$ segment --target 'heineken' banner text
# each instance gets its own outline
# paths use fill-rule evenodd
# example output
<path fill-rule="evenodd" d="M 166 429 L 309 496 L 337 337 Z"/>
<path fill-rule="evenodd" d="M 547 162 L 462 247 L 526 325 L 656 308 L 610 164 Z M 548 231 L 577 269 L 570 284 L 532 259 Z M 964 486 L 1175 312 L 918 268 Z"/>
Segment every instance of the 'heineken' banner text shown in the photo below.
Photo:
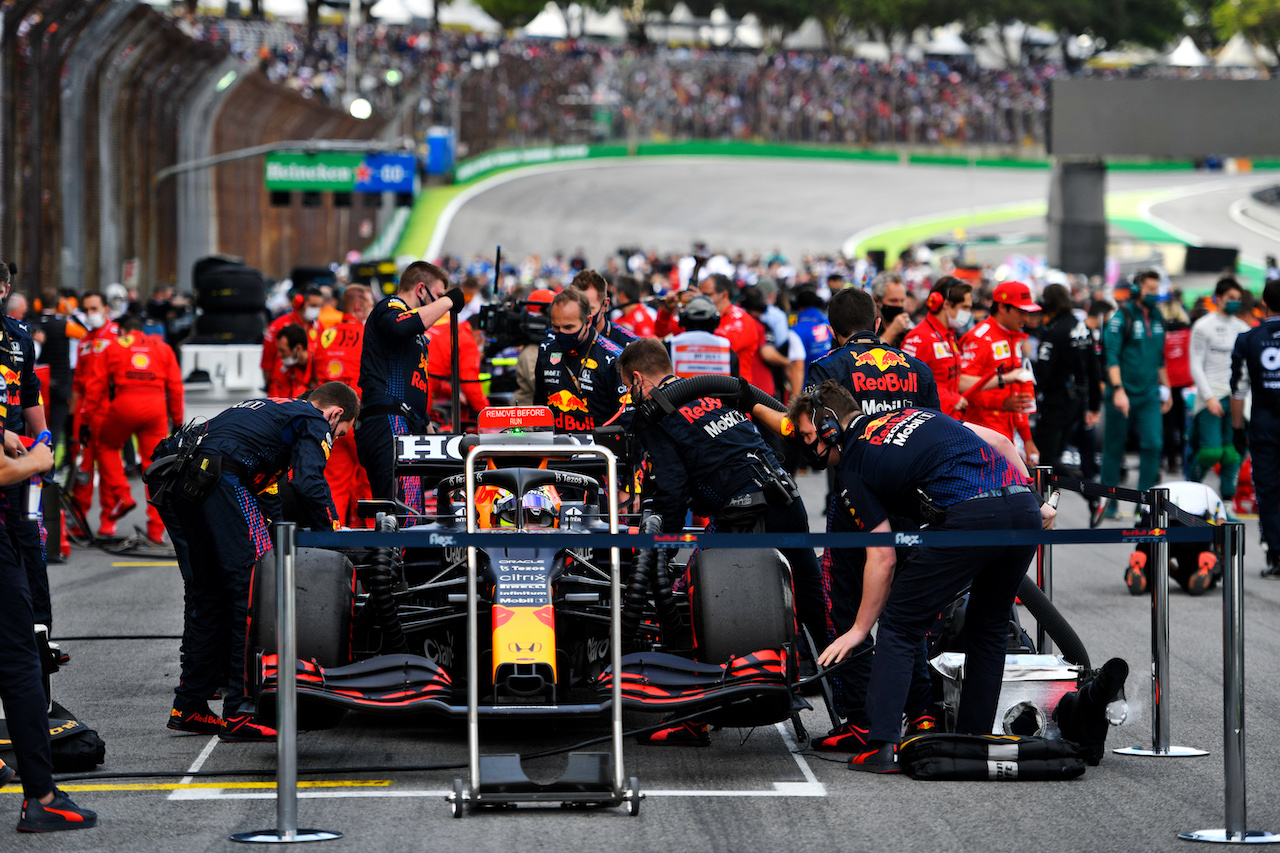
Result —
<path fill-rule="evenodd" d="M 412 154 L 369 154 L 338 152 L 326 152 L 311 154 L 303 152 L 278 152 L 265 155 L 265 187 L 270 191 L 396 192 L 405 193 L 412 192 L 415 173 L 415 162 Z"/>

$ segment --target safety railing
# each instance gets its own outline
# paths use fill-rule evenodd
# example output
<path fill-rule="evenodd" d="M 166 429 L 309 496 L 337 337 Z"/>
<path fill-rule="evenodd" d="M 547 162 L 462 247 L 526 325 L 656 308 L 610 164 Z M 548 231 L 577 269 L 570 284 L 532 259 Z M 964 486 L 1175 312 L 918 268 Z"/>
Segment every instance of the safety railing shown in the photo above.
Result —
<path fill-rule="evenodd" d="M 1143 492 L 1087 484 L 1037 471 L 1040 484 L 1083 494 L 1128 501 L 1152 507 L 1152 527 L 1059 530 L 916 531 L 881 533 L 757 534 L 703 533 L 659 534 L 625 533 L 541 533 L 538 538 L 540 548 L 709 548 L 972 547 L 996 544 L 1029 544 L 1039 548 L 1037 579 L 1047 597 L 1052 595 L 1052 550 L 1053 545 L 1153 543 L 1154 548 L 1152 622 L 1152 747 L 1122 751 L 1147 756 L 1174 756 L 1180 748 L 1170 745 L 1168 703 L 1168 613 L 1169 545 L 1175 543 L 1211 543 L 1222 549 L 1224 569 L 1224 764 L 1225 828 L 1180 834 L 1184 839 L 1249 843 L 1280 841 L 1280 835 L 1245 828 L 1247 807 L 1245 767 L 1243 597 L 1244 525 L 1236 521 L 1214 526 L 1173 506 L 1166 488 Z M 297 547 L 345 548 L 386 547 L 479 547 L 511 544 L 506 533 L 410 528 L 391 533 L 358 530 L 294 532 L 292 523 L 276 525 L 279 647 L 282 661 L 294 658 L 293 565 Z M 262 840 L 302 840 L 309 831 L 296 829 L 296 682 L 292 667 L 279 667 L 278 726 L 277 829 Z M 1171 519 L 1181 526 L 1169 527 Z"/>

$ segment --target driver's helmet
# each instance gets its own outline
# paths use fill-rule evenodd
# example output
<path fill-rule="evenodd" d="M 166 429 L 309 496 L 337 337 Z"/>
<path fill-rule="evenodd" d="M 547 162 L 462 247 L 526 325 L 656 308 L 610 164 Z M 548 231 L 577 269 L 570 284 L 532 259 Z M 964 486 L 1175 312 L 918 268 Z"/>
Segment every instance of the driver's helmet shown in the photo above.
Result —
<path fill-rule="evenodd" d="M 524 528 L 528 529 L 545 528 L 554 528 L 559 526 L 559 500 L 552 494 L 540 487 L 526 492 L 523 497 L 522 504 Z M 517 497 L 510 494 L 493 504 L 494 528 L 514 528 L 518 526 L 517 507 Z"/>

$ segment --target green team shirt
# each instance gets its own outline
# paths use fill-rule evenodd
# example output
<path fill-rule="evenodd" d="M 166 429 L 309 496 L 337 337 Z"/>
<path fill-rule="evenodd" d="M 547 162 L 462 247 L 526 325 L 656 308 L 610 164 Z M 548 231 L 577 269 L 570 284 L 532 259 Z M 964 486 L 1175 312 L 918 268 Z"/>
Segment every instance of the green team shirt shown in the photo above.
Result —
<path fill-rule="evenodd" d="M 1144 312 L 1140 307 L 1127 305 L 1117 310 L 1105 327 L 1103 338 L 1107 372 L 1113 366 L 1119 366 L 1123 387 L 1129 398 L 1139 398 L 1158 393 L 1159 369 L 1164 366 L 1164 344 L 1165 332 L 1162 316 L 1154 309 Z"/>

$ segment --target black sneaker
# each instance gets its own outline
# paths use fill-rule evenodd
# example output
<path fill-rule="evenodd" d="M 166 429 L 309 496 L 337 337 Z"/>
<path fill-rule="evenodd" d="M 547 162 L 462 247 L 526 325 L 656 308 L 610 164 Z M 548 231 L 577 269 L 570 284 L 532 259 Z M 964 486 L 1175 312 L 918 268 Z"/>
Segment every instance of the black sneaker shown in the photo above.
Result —
<path fill-rule="evenodd" d="M 1267 568 L 1261 570 L 1260 575 L 1263 579 L 1280 580 L 1280 562 L 1270 562 Z"/>
<path fill-rule="evenodd" d="M 221 740 L 229 742 L 275 742 L 277 733 L 276 729 L 256 723 L 251 715 L 241 714 L 225 718 L 222 722 L 219 734 Z"/>
<path fill-rule="evenodd" d="M 1102 498 L 1095 496 L 1087 498 L 1089 510 L 1089 525 L 1091 529 L 1095 528 L 1103 521 L 1103 513 L 1106 507 L 1106 503 Z"/>
<path fill-rule="evenodd" d="M 184 713 L 175 708 L 171 710 L 170 716 L 167 724 L 168 728 L 177 731 L 202 734 L 220 734 L 223 729 L 223 720 L 215 714 L 205 705 L 195 710 Z"/>
<path fill-rule="evenodd" d="M 901 769 L 897 759 L 896 745 L 888 742 L 876 748 L 863 752 L 850 759 L 849 768 L 854 771 L 883 774 L 900 773 Z"/>
<path fill-rule="evenodd" d="M 0 760 L 0 787 L 3 787 L 9 783 L 13 779 L 17 772 L 11 767 Z"/>
<path fill-rule="evenodd" d="M 24 832 L 39 833 L 89 828 L 96 825 L 97 817 L 96 813 L 78 806 L 64 794 L 55 787 L 53 800 L 47 805 L 40 803 L 38 799 L 25 799 L 22 806 L 21 817 L 17 827 L 17 831 Z"/>
<path fill-rule="evenodd" d="M 856 753 L 865 751 L 868 747 L 868 740 L 869 730 L 859 727 L 851 723 L 847 722 L 832 730 L 825 736 L 811 739 L 810 748 L 817 751 Z"/>

